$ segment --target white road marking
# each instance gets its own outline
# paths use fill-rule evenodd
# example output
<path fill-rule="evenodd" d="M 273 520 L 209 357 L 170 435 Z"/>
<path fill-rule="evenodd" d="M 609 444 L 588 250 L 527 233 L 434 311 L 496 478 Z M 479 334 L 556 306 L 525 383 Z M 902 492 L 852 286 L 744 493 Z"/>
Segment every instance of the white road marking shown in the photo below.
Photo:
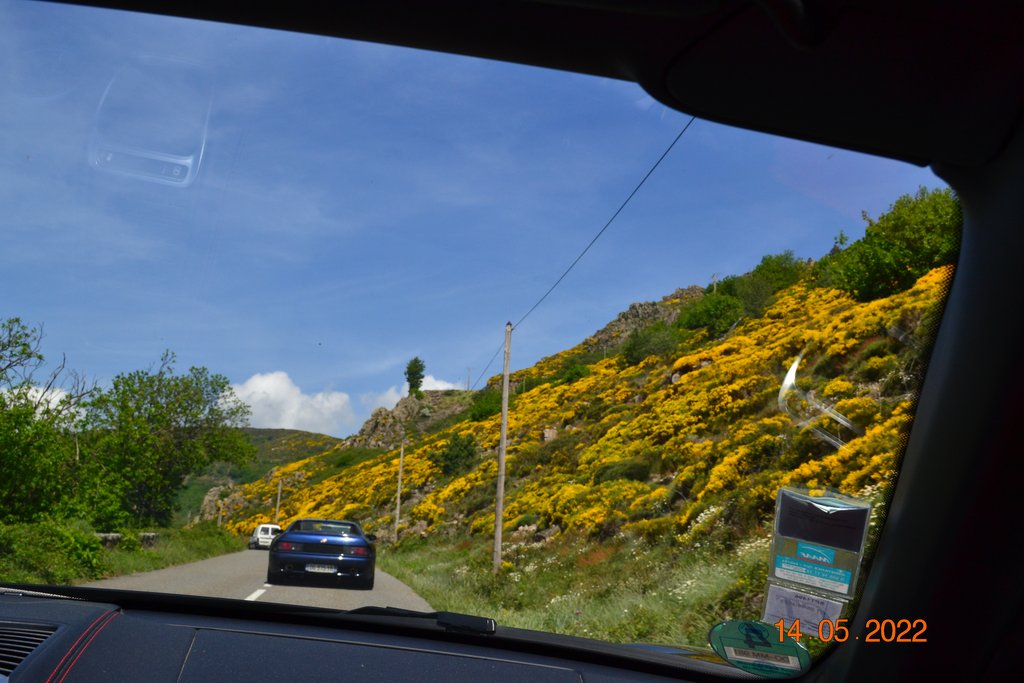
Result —
<path fill-rule="evenodd" d="M 245 598 L 246 601 L 254 601 L 256 600 L 267 591 L 264 589 L 258 589 L 252 593 L 252 594 Z"/>

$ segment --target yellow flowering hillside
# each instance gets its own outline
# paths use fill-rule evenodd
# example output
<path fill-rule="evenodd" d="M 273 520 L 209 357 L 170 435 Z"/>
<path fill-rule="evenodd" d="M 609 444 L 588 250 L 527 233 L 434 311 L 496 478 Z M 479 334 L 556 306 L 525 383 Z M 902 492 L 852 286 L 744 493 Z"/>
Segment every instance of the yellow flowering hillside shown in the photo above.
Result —
<path fill-rule="evenodd" d="M 588 352 L 586 343 L 513 375 L 516 385 L 532 387 L 516 395 L 509 419 L 505 528 L 510 533 L 528 524 L 552 534 L 601 539 L 620 533 L 687 546 L 712 541 L 730 546 L 758 528 L 770 514 L 777 489 L 783 485 L 829 487 L 855 495 L 892 477 L 912 413 L 912 390 L 926 338 L 922 328 L 930 323 L 952 275 L 950 266 L 931 270 L 907 291 L 861 304 L 839 290 L 799 283 L 779 293 L 759 318 L 746 318 L 717 338 L 702 329 L 680 339 L 676 352 L 627 365 L 614 353 L 567 374 Z M 480 419 L 466 418 L 407 445 L 404 459 L 401 530 L 415 527 L 420 534 L 454 536 L 492 533 L 500 414 Z M 384 536 L 393 528 L 399 452 L 394 450 L 332 473 L 326 465 L 336 448 L 281 467 L 244 488 L 231 513 L 230 527 L 241 534 L 271 517 L 279 480 L 283 484 L 282 521 L 311 515 L 353 519 Z M 445 475 L 438 456 L 454 440 L 475 445 L 474 453 L 460 471 Z M 805 400 L 779 397 L 783 377 L 799 355 L 797 386 Z M 851 421 L 847 427 L 826 415 L 819 406 L 826 406 Z M 823 432 L 844 445 L 840 448 L 821 436 Z"/>

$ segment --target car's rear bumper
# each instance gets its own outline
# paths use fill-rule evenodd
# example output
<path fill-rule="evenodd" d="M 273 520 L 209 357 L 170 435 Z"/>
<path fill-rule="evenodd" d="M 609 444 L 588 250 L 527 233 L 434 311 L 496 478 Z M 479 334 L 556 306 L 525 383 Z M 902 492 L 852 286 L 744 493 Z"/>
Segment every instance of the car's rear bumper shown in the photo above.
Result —
<path fill-rule="evenodd" d="M 268 568 L 268 577 L 277 576 L 292 578 L 304 577 L 312 579 L 333 577 L 338 578 L 363 578 L 374 574 L 375 558 L 347 557 L 340 559 L 336 556 L 299 553 L 291 553 L 287 555 L 274 554 L 270 558 Z M 332 571 L 317 571 L 311 570 L 310 565 L 322 568 L 331 567 Z"/>

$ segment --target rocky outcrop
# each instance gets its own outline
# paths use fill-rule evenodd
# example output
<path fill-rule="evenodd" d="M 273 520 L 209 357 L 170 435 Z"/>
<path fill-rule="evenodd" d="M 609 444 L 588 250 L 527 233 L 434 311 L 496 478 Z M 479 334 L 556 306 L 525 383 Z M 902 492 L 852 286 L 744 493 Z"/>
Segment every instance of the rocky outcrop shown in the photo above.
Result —
<path fill-rule="evenodd" d="M 412 396 L 402 397 L 393 409 L 377 408 L 356 434 L 345 440 L 344 447 L 361 447 L 393 449 L 400 445 L 403 433 L 411 435 L 429 431 L 431 426 L 465 410 L 472 404 L 473 392 L 452 390 L 444 391 L 424 391 L 420 397 Z"/>
<path fill-rule="evenodd" d="M 218 520 L 221 510 L 226 514 L 242 507 L 246 501 L 239 486 L 235 485 L 227 485 L 223 486 L 215 486 L 208 490 L 201 505 L 197 521 L 213 521 Z"/>
<path fill-rule="evenodd" d="M 657 302 L 645 302 L 633 303 L 614 320 L 586 340 L 584 344 L 588 350 L 600 350 L 616 348 L 622 344 L 631 332 L 648 326 L 659 321 L 668 324 L 674 322 L 682 307 L 704 296 L 704 289 L 698 286 L 691 286 L 686 288 L 681 288 Z"/>

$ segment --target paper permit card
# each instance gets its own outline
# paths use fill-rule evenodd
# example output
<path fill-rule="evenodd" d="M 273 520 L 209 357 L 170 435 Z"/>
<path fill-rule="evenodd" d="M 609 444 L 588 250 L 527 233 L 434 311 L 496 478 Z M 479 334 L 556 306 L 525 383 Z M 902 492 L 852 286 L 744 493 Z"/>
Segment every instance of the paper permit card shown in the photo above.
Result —
<path fill-rule="evenodd" d="M 816 632 L 822 620 L 828 620 L 834 625 L 841 614 L 844 603 L 779 585 L 769 584 L 762 621 L 772 625 L 782 619 L 787 629 L 798 619 L 802 629 L 809 634 Z"/>

